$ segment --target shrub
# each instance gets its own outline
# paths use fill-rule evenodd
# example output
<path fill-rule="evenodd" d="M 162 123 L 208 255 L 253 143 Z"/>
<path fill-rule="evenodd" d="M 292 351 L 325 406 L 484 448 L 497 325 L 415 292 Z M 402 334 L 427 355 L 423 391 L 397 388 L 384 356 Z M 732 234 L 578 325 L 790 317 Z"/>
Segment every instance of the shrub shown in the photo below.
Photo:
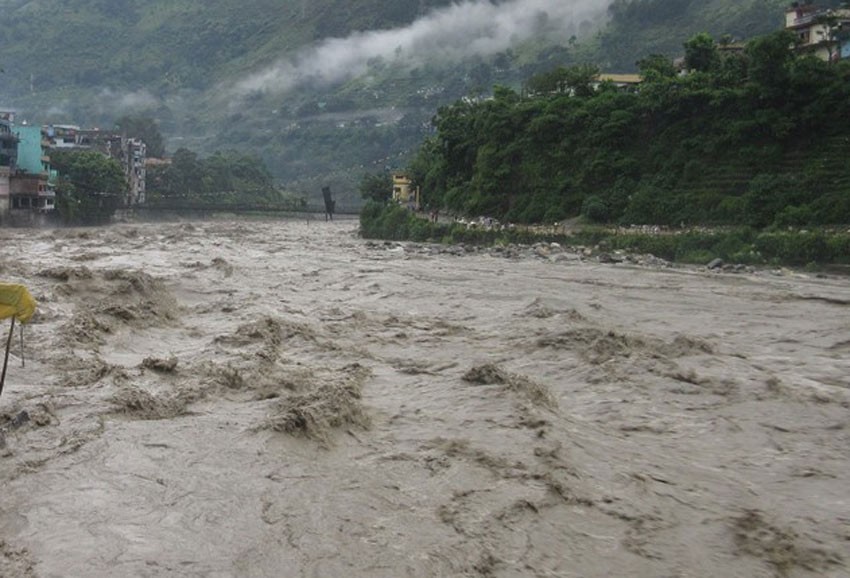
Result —
<path fill-rule="evenodd" d="M 361 212 L 361 234 L 366 238 L 423 241 L 437 239 L 444 244 L 463 243 L 481 245 L 506 244 L 510 243 L 530 245 L 539 242 L 556 242 L 566 245 L 598 245 L 610 250 L 623 250 L 652 254 L 670 261 L 693 263 L 707 263 L 717 257 L 729 262 L 752 264 L 767 263 L 796 265 L 850 263 L 850 234 L 838 233 L 791 231 L 756 232 L 748 228 L 711 232 L 695 231 L 679 234 L 649 235 L 637 233 L 616 234 L 602 227 L 589 227 L 570 236 L 537 231 L 524 227 L 502 230 L 468 227 L 459 223 L 445 224 L 432 223 L 395 204 L 368 203 Z"/>
<path fill-rule="evenodd" d="M 810 263 L 828 263 L 834 261 L 830 246 L 823 233 L 792 232 L 779 232 L 775 233 L 762 233 L 755 238 L 755 247 L 768 262 L 777 263 L 785 263 L 795 265 L 804 265 Z"/>
<path fill-rule="evenodd" d="M 832 262 L 845 264 L 850 263 L 850 234 L 839 234 L 830 236 L 827 240 L 827 249 L 832 258 Z"/>
<path fill-rule="evenodd" d="M 778 227 L 799 227 L 809 225 L 813 222 L 814 214 L 812 210 L 807 206 L 788 206 L 781 210 L 775 217 L 774 225 Z"/>
<path fill-rule="evenodd" d="M 609 218 L 609 212 L 607 204 L 603 200 L 602 198 L 596 195 L 591 195 L 584 200 L 581 211 L 582 215 L 591 222 L 599 223 L 606 222 Z"/>

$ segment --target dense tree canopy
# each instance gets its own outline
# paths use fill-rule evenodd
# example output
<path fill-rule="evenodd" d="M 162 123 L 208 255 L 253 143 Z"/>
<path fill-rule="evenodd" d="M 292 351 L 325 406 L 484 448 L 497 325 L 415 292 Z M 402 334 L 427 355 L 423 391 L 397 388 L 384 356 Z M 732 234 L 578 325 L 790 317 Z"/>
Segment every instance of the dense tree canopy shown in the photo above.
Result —
<path fill-rule="evenodd" d="M 115 211 L 123 203 L 128 186 L 122 167 L 117 161 L 94 151 L 55 151 L 51 156 L 51 163 L 61 176 L 57 192 L 57 208 L 64 222 L 82 224 L 99 224 L 109 222 Z"/>
<path fill-rule="evenodd" d="M 219 152 L 202 159 L 195 152 L 182 148 L 173 153 L 170 164 L 149 170 L 147 187 L 150 202 L 185 202 L 191 204 L 205 203 L 211 205 L 234 203 L 269 204 L 276 205 L 293 200 L 284 195 L 276 186 L 273 178 L 264 162 L 257 157 L 233 151 Z"/>
<path fill-rule="evenodd" d="M 392 195 L 392 178 L 389 172 L 384 171 L 377 173 L 368 173 L 363 176 L 359 185 L 359 191 L 363 199 L 382 203 L 390 199 Z"/>
<path fill-rule="evenodd" d="M 684 44 L 685 56 L 685 66 L 688 70 L 704 72 L 712 71 L 719 65 L 720 57 L 713 38 L 708 33 L 700 33 L 690 39 Z"/>
<path fill-rule="evenodd" d="M 585 76 L 586 69 L 559 70 L 530 80 L 527 97 L 504 88 L 496 91 L 493 99 L 477 102 L 466 100 L 441 108 L 435 119 L 437 134 L 424 144 L 410 168 L 422 190 L 425 204 L 464 214 L 485 215 L 518 222 L 552 221 L 581 214 L 593 220 L 662 224 L 703 223 L 736 223 L 757 226 L 850 222 L 850 172 L 846 160 L 850 122 L 850 62 L 828 63 L 792 52 L 789 34 L 781 32 L 752 40 L 743 52 L 720 52 L 710 36 L 699 34 L 686 45 L 691 73 L 677 76 L 668 60 L 655 56 L 640 61 L 646 78 L 637 90 L 602 84 L 584 91 L 567 88 L 574 78 Z"/>

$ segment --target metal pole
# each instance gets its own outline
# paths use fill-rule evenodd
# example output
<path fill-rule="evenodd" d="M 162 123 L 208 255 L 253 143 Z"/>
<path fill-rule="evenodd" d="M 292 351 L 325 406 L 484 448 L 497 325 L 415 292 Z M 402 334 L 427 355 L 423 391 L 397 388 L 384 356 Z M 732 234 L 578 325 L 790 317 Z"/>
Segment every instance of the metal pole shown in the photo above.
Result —
<path fill-rule="evenodd" d="M 9 335 L 7 339 L 2 374 L 0 374 L 0 396 L 2 393 L 3 387 L 5 379 L 9 356 L 11 344 L 14 332 L 15 320 L 12 316 L 10 331 Z"/>

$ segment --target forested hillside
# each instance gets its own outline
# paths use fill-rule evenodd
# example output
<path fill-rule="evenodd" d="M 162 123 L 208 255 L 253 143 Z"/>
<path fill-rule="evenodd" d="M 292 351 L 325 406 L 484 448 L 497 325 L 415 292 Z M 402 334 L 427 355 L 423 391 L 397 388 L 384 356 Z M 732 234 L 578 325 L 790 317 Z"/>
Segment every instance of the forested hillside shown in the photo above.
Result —
<path fill-rule="evenodd" d="M 784 3 L 776 0 L 707 0 L 618 0 L 609 7 L 608 0 L 520 0 L 453 3 L 448 0 L 245 0 L 153 0 L 141 3 L 127 0 L 0 0 L 0 108 L 12 108 L 31 122 L 108 126 L 127 114 L 154 117 L 165 136 L 170 153 L 183 146 L 203 154 L 232 149 L 261 156 L 278 180 L 314 196 L 326 182 L 354 203 L 356 183 L 364 172 L 404 166 L 432 129 L 430 120 L 438 108 L 464 96 L 488 96 L 497 84 L 519 90 L 526 78 L 562 66 L 591 63 L 607 71 L 628 70 L 641 57 L 656 52 L 674 55 L 688 37 L 703 30 L 739 36 L 770 31 L 781 25 Z"/>
<path fill-rule="evenodd" d="M 446 5 L 451 0 L 419 0 L 336 2 L 325 0 L 252 0 L 244 2 L 229 0 L 155 0 L 148 2 L 125 0 L 0 0 L 0 53 L 7 75 L 16 82 L 3 85 L 3 97 L 50 89 L 106 87 L 133 90 L 144 89 L 156 94 L 175 89 L 205 89 L 220 80 L 239 76 L 246 70 L 269 63 L 283 54 L 327 37 L 343 37 L 354 31 L 406 25 L 429 9 Z"/>

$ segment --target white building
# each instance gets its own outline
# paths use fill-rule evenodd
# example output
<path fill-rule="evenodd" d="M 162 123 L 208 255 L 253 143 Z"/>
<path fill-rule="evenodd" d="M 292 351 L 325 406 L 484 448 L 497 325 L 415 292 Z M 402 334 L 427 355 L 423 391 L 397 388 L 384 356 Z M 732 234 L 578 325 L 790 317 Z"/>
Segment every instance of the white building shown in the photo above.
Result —
<path fill-rule="evenodd" d="M 807 3 L 794 2 L 786 11 L 785 28 L 797 35 L 799 51 L 810 53 L 825 61 L 830 62 L 850 57 L 850 9 L 826 9 Z"/>

